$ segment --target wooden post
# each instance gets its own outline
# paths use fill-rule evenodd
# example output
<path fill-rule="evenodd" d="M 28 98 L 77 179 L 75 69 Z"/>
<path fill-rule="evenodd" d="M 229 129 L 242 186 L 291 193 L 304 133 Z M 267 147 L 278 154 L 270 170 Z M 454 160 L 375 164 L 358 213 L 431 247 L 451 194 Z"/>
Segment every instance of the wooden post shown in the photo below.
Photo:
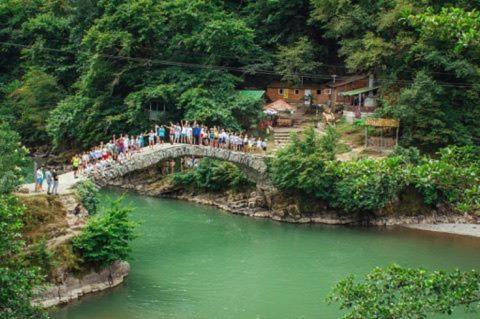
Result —
<path fill-rule="evenodd" d="M 368 127 L 366 124 L 365 129 L 365 148 L 369 147 L 368 146 Z"/>
<path fill-rule="evenodd" d="M 398 146 L 399 131 L 399 126 L 397 126 L 396 131 L 396 146 Z"/>

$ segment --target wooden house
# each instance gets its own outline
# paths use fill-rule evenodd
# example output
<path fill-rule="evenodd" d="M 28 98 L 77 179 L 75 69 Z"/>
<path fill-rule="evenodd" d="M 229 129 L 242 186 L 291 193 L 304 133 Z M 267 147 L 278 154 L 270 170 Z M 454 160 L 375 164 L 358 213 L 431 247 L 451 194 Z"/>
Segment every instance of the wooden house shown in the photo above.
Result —
<path fill-rule="evenodd" d="M 299 85 L 293 85 L 286 82 L 272 82 L 267 88 L 266 96 L 270 101 L 274 102 L 281 99 L 290 104 L 304 104 L 309 105 L 310 103 L 317 104 L 325 104 L 329 100 L 330 90 L 325 84 L 306 83 Z"/>
<path fill-rule="evenodd" d="M 379 87 L 375 85 L 375 83 L 373 75 L 356 75 L 344 78 L 343 78 L 338 81 L 329 83 L 328 85 L 332 90 L 332 104 L 335 105 L 342 104 L 348 109 L 353 111 L 355 108 L 359 108 L 363 112 L 370 112 L 374 110 L 376 106 L 376 94 Z"/>

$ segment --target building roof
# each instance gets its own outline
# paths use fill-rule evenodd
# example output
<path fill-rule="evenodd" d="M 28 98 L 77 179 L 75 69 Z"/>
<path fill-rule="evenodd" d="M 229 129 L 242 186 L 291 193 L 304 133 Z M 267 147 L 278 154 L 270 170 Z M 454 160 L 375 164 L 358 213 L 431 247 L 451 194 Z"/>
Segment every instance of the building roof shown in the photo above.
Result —
<path fill-rule="evenodd" d="M 373 86 L 375 87 L 365 87 L 349 91 L 347 91 L 339 93 L 339 95 L 344 96 L 353 96 L 368 92 L 375 90 L 379 88 L 378 86 Z"/>
<path fill-rule="evenodd" d="M 276 81 L 271 83 L 266 87 L 271 88 L 279 88 L 300 89 L 317 89 L 324 88 L 326 84 L 320 84 L 316 83 L 308 82 L 301 84 L 296 85 L 288 83 L 289 82 L 283 81 Z"/>
<path fill-rule="evenodd" d="M 343 86 L 350 83 L 367 78 L 368 78 L 368 75 L 354 75 L 352 76 L 344 77 L 340 77 L 339 80 L 334 83 L 332 82 L 331 82 L 327 85 L 331 87 L 336 87 Z"/>
<path fill-rule="evenodd" d="M 240 89 L 239 94 L 245 97 L 249 97 L 257 99 L 261 99 L 264 97 L 265 91 L 263 90 L 241 90 Z"/>
<path fill-rule="evenodd" d="M 297 108 L 293 106 L 281 99 L 278 100 L 265 106 L 264 108 L 265 110 L 269 110 L 269 109 L 281 112 L 290 111 L 295 111 L 296 109 Z"/>

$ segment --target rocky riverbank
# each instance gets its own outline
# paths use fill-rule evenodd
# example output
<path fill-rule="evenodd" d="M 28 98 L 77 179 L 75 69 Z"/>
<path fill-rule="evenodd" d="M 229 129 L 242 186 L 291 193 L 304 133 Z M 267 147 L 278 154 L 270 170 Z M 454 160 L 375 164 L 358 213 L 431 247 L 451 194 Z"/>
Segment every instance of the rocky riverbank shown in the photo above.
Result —
<path fill-rule="evenodd" d="M 42 287 L 37 288 L 36 298 L 31 303 L 46 308 L 70 302 L 79 298 L 84 295 L 112 288 L 120 284 L 128 274 L 131 266 L 125 261 L 118 261 L 100 271 L 92 270 L 81 276 L 77 276 L 70 274 L 66 274 L 61 284 L 48 284 Z"/>
<path fill-rule="evenodd" d="M 134 191 L 142 195 L 171 198 L 212 206 L 231 213 L 258 218 L 266 218 L 281 222 L 298 223 L 315 223 L 341 225 L 363 225 L 386 226 L 398 225 L 450 223 L 455 224 L 475 224 L 479 222 L 476 217 L 466 214 L 462 215 L 453 212 L 449 207 L 441 206 L 433 208 L 424 206 L 415 194 L 398 200 L 397 204 L 380 211 L 369 214 L 357 214 L 347 213 L 331 208 L 325 203 L 309 198 L 303 198 L 294 194 L 285 194 L 273 188 L 254 188 L 240 192 L 229 191 L 210 193 L 195 189 L 183 189 L 172 185 L 167 178 L 163 178 L 157 167 L 151 167 L 147 169 L 138 171 L 133 174 L 129 174 L 109 182 L 109 186 L 118 187 Z"/>
<path fill-rule="evenodd" d="M 371 216 L 367 219 L 361 217 L 357 215 L 348 215 L 339 213 L 326 208 L 318 212 L 306 215 L 302 214 L 296 204 L 283 205 L 283 208 L 269 209 L 263 206 L 257 205 L 263 201 L 259 195 L 254 192 L 251 197 L 244 198 L 245 194 L 238 194 L 232 198 L 232 194 L 226 195 L 212 194 L 206 193 L 200 194 L 180 192 L 161 195 L 161 197 L 183 200 L 200 204 L 205 205 L 213 206 L 230 213 L 257 218 L 266 218 L 282 222 L 305 224 L 308 223 L 315 223 L 333 225 L 360 225 L 383 226 L 408 225 L 424 225 L 441 224 L 445 223 L 453 225 L 476 223 L 479 221 L 467 215 L 447 214 L 440 214 L 433 210 L 430 215 L 426 215 L 404 216 L 400 215 L 384 216 Z M 431 227 L 427 230 L 435 231 L 435 227 Z"/>
<path fill-rule="evenodd" d="M 49 196 L 45 194 L 24 192 L 17 194 L 26 208 L 25 216 L 26 224 L 24 228 L 24 234 L 30 251 L 36 253 L 40 243 L 45 240 L 45 255 L 52 256 L 47 261 L 51 268 L 47 273 L 47 283 L 36 289 L 36 296 L 32 302 L 33 304 L 44 307 L 50 307 L 66 303 L 79 298 L 83 295 L 111 288 L 121 284 L 131 268 L 126 261 L 118 261 L 107 267 L 100 269 L 86 269 L 72 250 L 71 240 L 80 234 L 85 226 L 90 215 L 81 205 L 79 212 L 76 208 L 80 201 L 72 190 L 68 189 L 58 196 Z"/>

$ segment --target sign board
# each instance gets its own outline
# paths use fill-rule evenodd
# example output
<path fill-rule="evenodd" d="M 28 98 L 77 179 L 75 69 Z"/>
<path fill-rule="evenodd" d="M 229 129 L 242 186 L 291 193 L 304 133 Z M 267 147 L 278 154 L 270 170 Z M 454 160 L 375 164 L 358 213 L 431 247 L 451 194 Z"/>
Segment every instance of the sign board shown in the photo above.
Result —
<path fill-rule="evenodd" d="M 365 124 L 369 126 L 380 127 L 389 127 L 398 128 L 400 124 L 398 120 L 393 119 L 381 118 L 367 118 Z"/>

